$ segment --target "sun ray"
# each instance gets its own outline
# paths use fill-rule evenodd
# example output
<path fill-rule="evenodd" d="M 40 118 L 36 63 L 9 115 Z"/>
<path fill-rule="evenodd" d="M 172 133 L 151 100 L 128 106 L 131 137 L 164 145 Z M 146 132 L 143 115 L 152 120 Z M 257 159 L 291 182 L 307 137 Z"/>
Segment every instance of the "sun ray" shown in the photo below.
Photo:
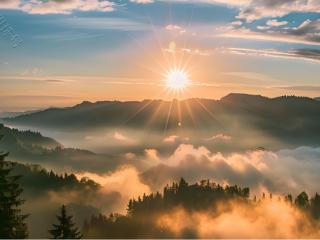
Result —
<path fill-rule="evenodd" d="M 156 99 L 160 99 L 158 98 L 164 95 L 161 92 L 156 98 L 149 101 L 147 101 L 147 103 L 142 106 L 131 116 L 124 122 L 124 125 L 128 124 L 128 122 L 132 120 L 135 117 L 149 106 L 154 102 L 158 100 Z"/>
<path fill-rule="evenodd" d="M 210 115 L 210 116 L 218 125 L 224 129 L 224 125 L 218 120 L 216 118 L 212 112 L 198 99 L 197 98 L 193 98 L 205 111 L 206 112 Z"/>
<path fill-rule="evenodd" d="M 169 108 L 167 117 L 164 130 L 164 136 L 166 136 L 169 122 L 171 115 L 172 108 L 173 104 L 173 101 L 170 102 L 170 107 Z"/>
<path fill-rule="evenodd" d="M 165 104 L 166 102 L 165 103 L 162 99 L 161 102 L 157 108 L 153 113 L 149 119 L 148 120 L 146 124 L 147 127 L 149 127 L 154 120 L 158 115 L 161 109 Z M 168 92 L 167 90 L 164 94 L 164 98 L 166 98 L 168 94 Z"/>

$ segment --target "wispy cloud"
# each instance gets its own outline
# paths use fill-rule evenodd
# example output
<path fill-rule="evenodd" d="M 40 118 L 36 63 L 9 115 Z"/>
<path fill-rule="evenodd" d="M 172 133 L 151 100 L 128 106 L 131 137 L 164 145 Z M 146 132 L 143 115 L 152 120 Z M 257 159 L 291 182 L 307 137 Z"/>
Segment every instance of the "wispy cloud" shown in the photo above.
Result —
<path fill-rule="evenodd" d="M 152 3 L 155 1 L 153 0 L 130 0 L 130 2 L 138 3 L 139 4 L 143 4 Z"/>
<path fill-rule="evenodd" d="M 249 22 L 268 17 L 281 17 L 289 14 L 295 12 L 311 12 L 320 13 L 320 2 L 317 0 L 283 0 L 279 1 L 275 0 L 221 0 L 160 0 L 163 1 L 180 3 L 207 4 L 221 4 L 225 5 L 239 8 L 239 13 L 237 16 L 238 19 L 242 19 Z M 150 3 L 155 1 L 147 1 Z"/>
<path fill-rule="evenodd" d="M 109 17 L 72 17 L 68 18 L 65 18 L 58 20 L 55 21 L 55 23 L 70 27 L 70 28 L 87 29 L 111 30 L 130 31 L 142 31 L 149 30 L 152 28 L 149 24 L 125 18 Z"/>
<path fill-rule="evenodd" d="M 245 27 L 237 28 L 233 28 L 227 27 L 222 34 L 219 35 L 219 36 L 231 38 L 236 38 L 256 40 L 265 41 L 283 42 L 290 43 L 295 43 L 309 45 L 320 45 L 320 38 L 319 34 L 320 28 L 320 20 L 307 20 L 297 27 L 287 28 L 278 28 L 271 31 L 264 31 L 268 29 L 272 25 L 283 23 L 275 22 L 269 22 L 269 27 L 263 28 L 257 28 L 262 31 L 255 31 L 251 29 Z"/>
<path fill-rule="evenodd" d="M 5 9 L 13 9 L 20 10 L 27 13 L 32 14 L 70 14 L 75 11 L 91 11 L 108 12 L 113 11 L 115 7 L 115 3 L 105 0 L 50 0 L 46 1 L 40 0 L 31 0 L 27 1 L 19 0 L 0 0 L 0 8 Z"/>
<path fill-rule="evenodd" d="M 279 1 L 269 0 L 259 0 L 257 1 L 247 1 L 249 2 L 240 12 L 237 18 L 244 19 L 249 22 L 266 17 L 281 17 L 289 14 L 293 12 L 315 12 L 320 13 L 320 2 L 317 0 L 283 0 Z"/>
<path fill-rule="evenodd" d="M 228 141 L 232 139 L 232 137 L 228 135 L 226 135 L 222 133 L 218 134 L 217 134 L 209 138 L 208 138 L 204 140 L 211 141 Z"/>
<path fill-rule="evenodd" d="M 320 86 L 312 85 L 313 86 L 309 85 L 302 85 L 298 86 L 276 86 L 272 88 L 280 89 L 289 90 L 298 91 L 302 91 L 319 92 L 320 90 Z"/>
<path fill-rule="evenodd" d="M 238 48 L 227 48 L 223 51 L 235 54 L 254 56 L 262 56 L 280 58 L 293 59 L 304 60 L 313 61 L 319 63 L 320 63 L 320 50 L 316 49 L 292 49 L 287 51 L 283 51 L 272 49 L 258 49 Z"/>

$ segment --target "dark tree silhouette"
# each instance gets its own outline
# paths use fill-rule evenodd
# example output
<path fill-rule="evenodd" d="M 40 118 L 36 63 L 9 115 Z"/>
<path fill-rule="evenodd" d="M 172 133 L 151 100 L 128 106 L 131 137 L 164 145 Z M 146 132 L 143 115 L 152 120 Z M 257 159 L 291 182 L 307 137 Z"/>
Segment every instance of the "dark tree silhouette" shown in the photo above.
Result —
<path fill-rule="evenodd" d="M 21 214 L 21 210 L 18 208 L 25 202 L 20 197 L 23 190 L 18 183 L 18 181 L 21 176 L 12 176 L 11 172 L 15 164 L 5 161 L 5 158 L 9 155 L 6 153 L 0 152 L 0 238 L 10 239 L 13 238 L 27 238 L 28 234 L 27 231 L 27 227 L 24 221 L 28 216 Z M 1 135 L 0 138 L 1 141 Z"/>
<path fill-rule="evenodd" d="M 293 201 L 293 198 L 291 194 L 287 194 L 289 195 L 285 196 L 285 201 L 290 203 L 291 205 Z"/>
<path fill-rule="evenodd" d="M 219 204 L 224 204 L 224 211 L 230 211 L 228 201 L 234 201 L 238 204 L 244 204 L 248 207 L 254 209 L 258 205 L 268 201 L 282 201 L 280 197 L 275 199 L 271 192 L 267 198 L 265 193 L 258 199 L 255 195 L 253 199 L 249 199 L 250 193 L 250 188 L 242 188 L 236 185 L 232 186 L 222 186 L 208 180 L 203 180 L 194 184 L 190 184 L 181 178 L 179 182 L 175 182 L 165 187 L 162 193 L 157 192 L 134 199 L 129 200 L 127 208 L 127 215 L 116 215 L 112 214 L 108 217 L 103 215 L 93 216 L 85 222 L 83 229 L 84 237 L 89 238 L 133 239 L 150 239 L 154 238 L 159 239 L 168 239 L 177 238 L 177 235 L 170 230 L 159 226 L 156 223 L 159 215 L 172 211 L 177 207 L 183 207 L 189 213 L 199 210 L 203 212 L 213 213 L 212 217 L 215 217 L 217 207 L 222 206 Z M 307 193 L 303 192 L 294 199 L 291 194 L 284 196 L 285 203 L 292 208 L 297 209 L 306 215 L 305 222 L 300 223 L 318 227 L 320 222 L 314 220 L 320 219 L 320 196 L 316 193 L 314 197 L 309 200 Z M 195 232 L 191 229 L 185 229 L 178 238 L 193 239 L 197 237 Z"/>
<path fill-rule="evenodd" d="M 295 203 L 298 207 L 306 209 L 309 207 L 309 198 L 306 192 L 303 192 L 297 196 L 295 200 Z"/>
<path fill-rule="evenodd" d="M 72 216 L 68 216 L 66 212 L 66 208 L 63 204 L 61 210 L 61 215 L 56 217 L 58 218 L 59 224 L 53 224 L 53 229 L 48 231 L 52 236 L 52 238 L 57 239 L 81 239 L 82 235 L 79 231 L 77 227 L 75 227 L 75 225 L 72 220 Z"/>
<path fill-rule="evenodd" d="M 194 184 L 190 184 L 181 178 L 179 182 L 175 182 L 165 187 L 162 193 L 158 192 L 149 194 L 144 194 L 136 199 L 129 200 L 127 207 L 127 215 L 110 215 L 109 217 L 101 215 L 94 216 L 84 224 L 83 229 L 84 236 L 87 238 L 97 238 L 128 239 L 136 238 L 140 239 L 165 238 L 173 238 L 174 234 L 168 230 L 161 228 L 154 223 L 161 213 L 165 212 L 169 212 L 177 207 L 183 207 L 188 211 L 206 211 L 214 208 L 219 203 L 233 200 L 246 204 L 250 204 L 249 196 L 250 192 L 249 188 L 241 188 L 237 185 L 231 186 L 222 186 L 208 180 L 204 180 Z M 181 237 L 186 238 L 195 238 L 194 232 L 190 230 L 185 232 Z"/>
<path fill-rule="evenodd" d="M 310 209 L 312 216 L 316 219 L 320 219 L 320 196 L 317 192 L 314 197 L 311 199 L 310 204 Z"/>

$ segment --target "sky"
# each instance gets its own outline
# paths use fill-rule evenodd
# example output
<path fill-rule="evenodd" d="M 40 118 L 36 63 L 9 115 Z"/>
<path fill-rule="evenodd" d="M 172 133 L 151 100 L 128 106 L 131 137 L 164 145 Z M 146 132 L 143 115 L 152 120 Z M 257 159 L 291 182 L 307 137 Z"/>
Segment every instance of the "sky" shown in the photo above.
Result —
<path fill-rule="evenodd" d="M 196 97 L 218 99 L 232 92 L 264 95 L 271 97 L 283 95 L 294 95 L 314 97 L 320 97 L 320 0 L 142 0 L 0 0 L 0 103 L 0 111 L 22 111 L 55 106 L 69 106 L 82 101 L 164 99 Z M 181 92 L 170 91 L 166 85 L 166 74 L 174 69 L 183 70 L 191 81 L 188 86 Z"/>

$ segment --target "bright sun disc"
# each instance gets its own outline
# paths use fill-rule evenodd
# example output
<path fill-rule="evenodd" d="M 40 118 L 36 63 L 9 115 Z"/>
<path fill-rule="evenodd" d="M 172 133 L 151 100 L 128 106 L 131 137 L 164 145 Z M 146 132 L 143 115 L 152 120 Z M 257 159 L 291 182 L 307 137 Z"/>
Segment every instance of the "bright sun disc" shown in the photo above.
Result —
<path fill-rule="evenodd" d="M 166 86 L 170 89 L 176 91 L 180 91 L 184 89 L 188 86 L 190 81 L 188 75 L 185 71 L 178 69 L 172 69 L 174 70 L 170 70 L 166 75 Z"/>

